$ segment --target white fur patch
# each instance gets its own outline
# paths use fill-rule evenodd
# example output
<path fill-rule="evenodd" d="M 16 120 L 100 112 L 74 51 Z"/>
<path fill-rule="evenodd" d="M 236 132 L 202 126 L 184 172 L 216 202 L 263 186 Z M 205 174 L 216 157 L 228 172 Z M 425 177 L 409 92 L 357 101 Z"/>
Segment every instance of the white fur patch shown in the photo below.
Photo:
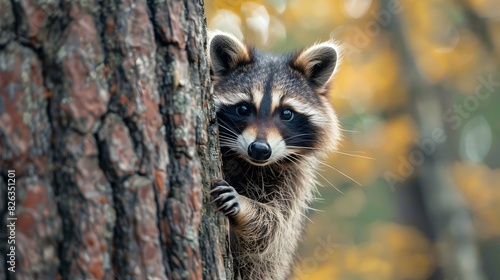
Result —
<path fill-rule="evenodd" d="M 275 132 L 276 133 L 268 133 L 268 138 L 267 140 L 272 149 L 272 153 L 270 158 L 268 159 L 269 163 L 275 162 L 281 159 L 286 156 L 286 144 L 285 142 L 279 133 Z"/>
<path fill-rule="evenodd" d="M 280 106 L 280 102 L 283 95 L 283 92 L 280 90 L 274 90 L 272 93 L 271 111 L 272 112 L 273 112 Z"/>
<path fill-rule="evenodd" d="M 255 107 L 257 111 L 258 112 L 260 108 L 261 103 L 264 95 L 261 89 L 257 87 L 254 87 L 252 90 L 253 102 Z"/>

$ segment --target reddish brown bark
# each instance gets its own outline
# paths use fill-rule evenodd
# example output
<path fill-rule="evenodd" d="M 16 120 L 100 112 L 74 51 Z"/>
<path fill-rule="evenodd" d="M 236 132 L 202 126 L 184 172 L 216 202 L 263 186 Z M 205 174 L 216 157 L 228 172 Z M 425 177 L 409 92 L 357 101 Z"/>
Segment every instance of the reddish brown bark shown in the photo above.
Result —
<path fill-rule="evenodd" d="M 205 51 L 205 22 L 202 4 L 194 0 L 160 1 L 38 1 L 32 0 L 18 1 L 0 0 L 0 156 L 0 194 L 4 197 L 8 169 L 16 169 L 17 263 L 15 275 L 7 272 L 5 263 L 6 247 L 1 245 L 0 278 L 17 279 L 224 279 L 229 265 L 224 221 L 203 198 L 209 187 L 209 180 L 220 176 L 215 117 L 210 101 L 210 83 Z M 3 200 L 0 205 L 1 220 L 6 219 L 6 206 Z M 7 229 L 3 225 L 0 233 L 6 234 Z"/>

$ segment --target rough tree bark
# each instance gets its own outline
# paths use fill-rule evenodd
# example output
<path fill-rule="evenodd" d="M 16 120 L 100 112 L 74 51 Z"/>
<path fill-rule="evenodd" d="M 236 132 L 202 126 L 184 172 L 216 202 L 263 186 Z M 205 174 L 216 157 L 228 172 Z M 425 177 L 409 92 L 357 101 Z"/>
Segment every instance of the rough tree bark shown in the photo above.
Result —
<path fill-rule="evenodd" d="M 104 0 L 100 1 L 84 0 L 0 0 L 0 188 L 1 232 L 0 279 L 225 279 L 230 267 L 224 219 L 206 202 L 210 179 L 220 177 L 220 170 L 215 115 L 210 100 L 209 73 L 205 54 L 206 36 L 203 3 L 195 0 Z M 7 271 L 6 256 L 6 206 L 7 172 L 14 168 L 16 176 L 16 274 Z"/>

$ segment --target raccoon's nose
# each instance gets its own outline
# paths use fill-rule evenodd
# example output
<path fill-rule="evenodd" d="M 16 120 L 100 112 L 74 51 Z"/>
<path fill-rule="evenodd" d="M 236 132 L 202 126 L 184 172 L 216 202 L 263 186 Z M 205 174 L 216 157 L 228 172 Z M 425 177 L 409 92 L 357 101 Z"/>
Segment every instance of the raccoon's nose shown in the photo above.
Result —
<path fill-rule="evenodd" d="M 251 143 L 248 148 L 248 154 L 252 159 L 257 160 L 266 160 L 270 158 L 272 150 L 270 145 L 268 143 L 261 141 L 256 141 L 252 143 Z"/>

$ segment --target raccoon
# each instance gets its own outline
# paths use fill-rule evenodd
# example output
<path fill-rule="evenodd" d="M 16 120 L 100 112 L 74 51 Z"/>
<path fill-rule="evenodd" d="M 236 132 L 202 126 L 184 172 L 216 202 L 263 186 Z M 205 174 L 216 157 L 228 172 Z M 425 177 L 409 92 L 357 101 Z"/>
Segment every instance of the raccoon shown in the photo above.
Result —
<path fill-rule="evenodd" d="M 339 122 L 328 100 L 328 89 L 338 65 L 339 47 L 332 42 L 319 43 L 294 54 L 278 55 L 261 52 L 244 44 L 231 34 L 217 31 L 209 33 L 208 51 L 219 130 L 219 136 L 224 180 L 213 180 L 211 195 L 219 210 L 227 216 L 230 222 L 230 242 L 234 263 L 234 274 L 236 279 L 287 279 L 293 270 L 293 255 L 299 240 L 306 211 L 316 191 L 315 170 L 321 159 L 336 148 L 340 137 Z"/>

